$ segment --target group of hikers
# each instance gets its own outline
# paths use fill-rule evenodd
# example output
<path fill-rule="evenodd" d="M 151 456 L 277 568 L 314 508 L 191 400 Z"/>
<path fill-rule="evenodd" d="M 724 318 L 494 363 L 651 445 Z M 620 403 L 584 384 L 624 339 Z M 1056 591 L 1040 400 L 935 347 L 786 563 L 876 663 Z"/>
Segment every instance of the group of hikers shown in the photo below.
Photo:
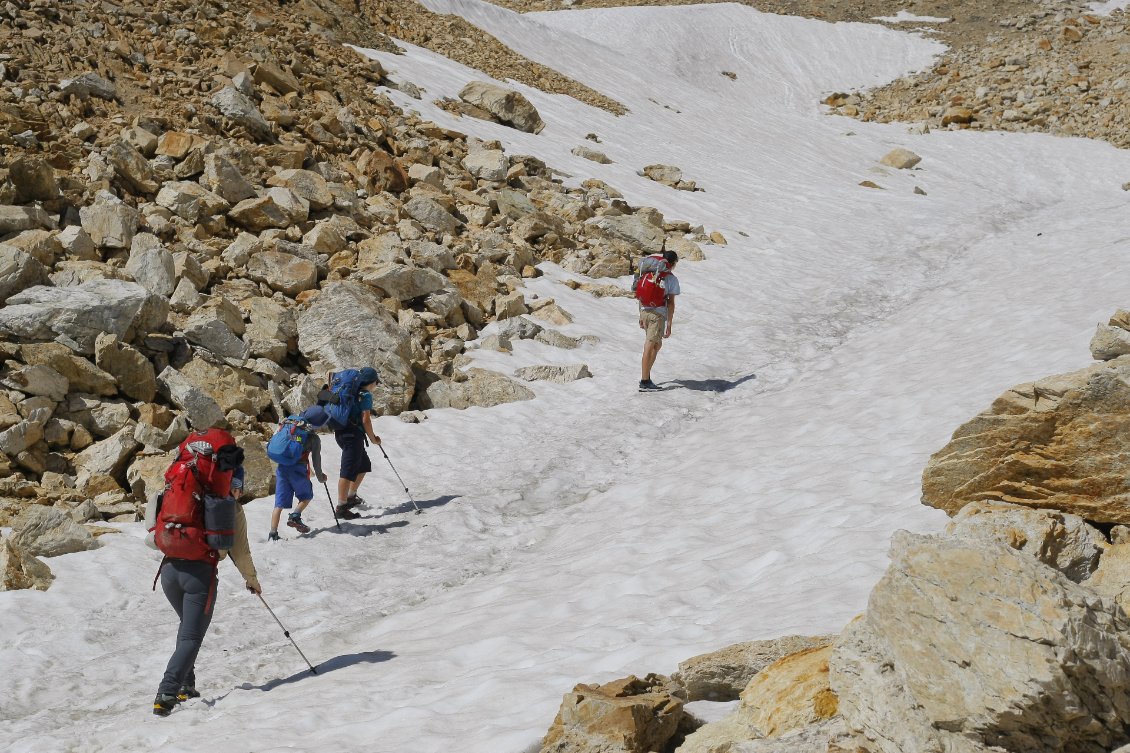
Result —
<path fill-rule="evenodd" d="M 180 619 L 176 643 L 153 703 L 153 714 L 167 717 L 178 704 L 200 695 L 195 682 L 195 662 L 211 620 L 216 596 L 218 563 L 229 556 L 243 577 L 247 590 L 263 598 L 248 540 L 246 518 L 240 502 L 244 482 L 243 453 L 231 433 L 214 427 L 193 432 L 180 444 L 175 459 L 166 472 L 164 491 L 153 500 L 147 513 L 153 544 L 164 555 L 157 575 L 165 595 Z M 283 420 L 267 445 L 267 454 L 277 465 L 274 503 L 268 541 L 280 541 L 278 529 L 283 510 L 290 510 L 286 524 L 304 535 L 310 531 L 301 515 L 314 498 L 312 476 L 330 492 L 322 465 L 319 429 L 330 428 L 342 453 L 334 518 L 357 519 L 355 508 L 365 502 L 357 493 L 371 466 L 365 443 L 382 444 L 372 427 L 373 393 L 380 380 L 375 368 L 365 367 L 329 373 L 315 405 Z M 639 326 L 645 333 L 639 388 L 642 393 L 663 389 L 651 381 L 651 371 L 664 339 L 670 338 L 679 282 L 672 271 L 679 260 L 676 252 L 663 250 L 642 260 L 631 285 L 639 304 Z"/>

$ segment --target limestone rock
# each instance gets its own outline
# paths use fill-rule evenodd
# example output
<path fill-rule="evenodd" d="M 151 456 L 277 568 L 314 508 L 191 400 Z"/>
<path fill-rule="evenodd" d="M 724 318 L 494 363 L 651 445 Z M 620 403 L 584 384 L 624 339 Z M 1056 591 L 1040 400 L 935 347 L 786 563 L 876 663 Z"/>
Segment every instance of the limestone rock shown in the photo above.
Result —
<path fill-rule="evenodd" d="M 995 746 L 1008 750 L 1072 751 L 1109 750 L 1127 741 L 1127 719 L 1130 715 L 1130 622 L 1123 611 L 1031 557 L 1001 544 L 898 532 L 892 540 L 891 566 L 872 592 L 866 614 L 848 626 L 837 643 L 831 661 L 831 687 L 839 695 L 840 711 L 850 729 L 862 736 L 866 748 L 877 753 L 942 750 L 965 753 Z"/>
<path fill-rule="evenodd" d="M 88 234 L 95 245 L 101 248 L 117 249 L 130 247 L 134 235 L 138 228 L 140 220 L 138 211 L 114 195 L 104 191 L 99 193 L 94 204 L 80 208 L 79 213 L 83 230 Z"/>
<path fill-rule="evenodd" d="M 716 701 L 735 700 L 758 672 L 779 659 L 809 649 L 830 645 L 836 636 L 821 636 L 813 637 L 790 635 L 775 639 L 754 641 L 730 645 L 717 651 L 693 657 L 680 663 L 678 670 L 672 678 L 684 688 L 689 701 L 707 700 Z"/>
<path fill-rule="evenodd" d="M 95 443 L 78 454 L 74 460 L 74 464 L 79 473 L 77 486 L 82 489 L 85 480 L 94 477 L 104 476 L 124 481 L 126 467 L 129 461 L 140 447 L 139 443 L 134 439 L 134 428 L 132 424 L 127 424 L 111 436 Z"/>
<path fill-rule="evenodd" d="M 242 360 L 248 357 L 248 346 L 239 338 L 245 330 L 241 312 L 235 305 L 223 298 L 216 296 L 207 305 L 196 310 L 184 324 L 184 333 L 189 341 L 205 348 L 211 352 L 224 357 Z"/>
<path fill-rule="evenodd" d="M 263 251 L 252 256 L 247 266 L 247 273 L 250 278 L 258 282 L 263 282 L 273 289 L 293 297 L 304 291 L 312 289 L 317 285 L 318 271 L 315 263 L 300 257 L 276 251 Z"/>
<path fill-rule="evenodd" d="M 126 269 L 136 282 L 155 295 L 167 298 L 174 292 L 176 280 L 175 265 L 172 254 L 162 245 L 157 237 L 147 233 L 141 233 L 133 237 L 129 259 L 126 265 Z"/>
<path fill-rule="evenodd" d="M 646 253 L 657 253 L 661 251 L 665 236 L 662 228 L 657 227 L 634 215 L 595 217 L 585 222 L 586 226 L 606 237 L 618 240 L 626 241 Z"/>
<path fill-rule="evenodd" d="M 363 272 L 360 277 L 366 284 L 381 289 L 390 297 L 405 301 L 432 293 L 444 288 L 447 282 L 443 275 L 426 267 L 414 267 L 397 264 L 386 264 Z"/>
<path fill-rule="evenodd" d="M 374 396 L 374 405 L 387 415 L 398 413 L 407 408 L 415 389 L 415 378 L 410 365 L 412 358 L 409 335 L 383 305 L 379 296 L 369 286 L 356 282 L 342 282 L 327 285 L 306 311 L 298 316 L 298 344 L 300 352 L 313 364 L 312 371 L 318 373 L 330 369 L 353 368 L 369 365 L 379 370 L 381 382 Z"/>
<path fill-rule="evenodd" d="M 432 199 L 418 196 L 409 200 L 405 205 L 405 211 L 413 218 L 429 229 L 443 233 L 456 233 L 460 222 L 440 204 Z"/>
<path fill-rule="evenodd" d="M 551 324 L 562 326 L 572 323 L 574 320 L 572 315 L 558 305 L 556 302 L 550 301 L 548 304 L 534 307 L 531 314 L 533 317 Z"/>
<path fill-rule="evenodd" d="M 93 354 L 96 337 L 104 332 L 116 335 L 123 340 L 130 340 L 136 331 L 146 332 L 158 329 L 167 318 L 168 304 L 135 283 L 104 279 L 99 279 L 68 288 L 32 287 L 10 298 L 6 307 L 0 309 L 0 331 L 32 341 L 49 341 L 62 334 L 74 340 L 85 354 Z"/>
<path fill-rule="evenodd" d="M 592 374 L 586 364 L 571 364 L 567 365 L 546 365 L 523 367 L 514 371 L 517 377 L 526 381 L 547 381 L 562 384 L 584 378 L 591 378 Z"/>
<path fill-rule="evenodd" d="M 489 149 L 471 150 L 462 162 L 464 168 L 476 178 L 488 181 L 505 181 L 509 163 L 505 155 L 501 150 Z"/>
<path fill-rule="evenodd" d="M 152 168 L 144 156 L 130 143 L 123 141 L 117 141 L 106 150 L 105 155 L 107 161 L 126 187 L 133 192 L 139 194 L 149 194 L 155 192 L 159 186 Z"/>
<path fill-rule="evenodd" d="M 168 209 L 181 218 L 191 223 L 195 223 L 204 218 L 227 212 L 230 208 L 230 203 L 221 196 L 206 189 L 197 183 L 189 181 L 172 181 L 163 185 L 158 192 L 155 201 L 159 205 Z"/>
<path fill-rule="evenodd" d="M 1090 352 L 1095 360 L 1107 361 L 1125 355 L 1130 355 L 1130 332 L 1126 328 L 1104 324 L 1099 324 L 1090 344 Z"/>
<path fill-rule="evenodd" d="M 284 228 L 306 221 L 308 214 L 308 204 L 288 188 L 275 187 L 271 189 L 262 197 L 245 199 L 234 206 L 227 215 L 233 222 L 253 232 L 257 232 L 271 228 Z"/>
<path fill-rule="evenodd" d="M 55 578 L 48 566 L 32 554 L 17 546 L 8 537 L 0 537 L 0 591 L 9 591 L 27 589 L 46 591 Z"/>
<path fill-rule="evenodd" d="M 496 318 L 500 320 L 516 317 L 518 317 L 529 312 L 523 295 L 519 290 L 514 292 L 502 294 L 496 296 L 493 305 Z"/>
<path fill-rule="evenodd" d="M 20 352 L 22 360 L 29 365 L 49 366 L 69 384 L 65 391 L 75 391 L 93 395 L 112 396 L 118 392 L 118 383 L 114 376 L 93 364 L 87 359 L 76 356 L 69 348 L 58 343 L 24 344 Z"/>
<path fill-rule="evenodd" d="M 67 514 L 58 508 L 33 505 L 24 510 L 12 523 L 13 532 L 9 540 L 11 545 L 34 556 L 50 557 L 98 548 L 99 544 L 90 532 L 83 526 L 77 523 Z"/>
<path fill-rule="evenodd" d="M 683 701 L 675 695 L 676 689 L 667 677 L 650 674 L 643 679 L 633 676 L 601 685 L 580 684 L 564 697 L 557 716 L 542 743 L 541 753 L 647 753 L 664 750 L 669 740 L 675 735 L 683 715 Z"/>
<path fill-rule="evenodd" d="M 915 167 L 922 159 L 920 156 L 909 150 L 904 148 L 896 148 L 885 155 L 880 160 L 881 164 L 889 166 L 898 169 L 909 169 Z"/>
<path fill-rule="evenodd" d="M 46 161 L 41 158 L 25 156 L 13 160 L 10 167 L 9 177 L 16 190 L 16 203 L 30 203 L 34 201 L 51 201 L 61 195 L 54 168 Z"/>
<path fill-rule="evenodd" d="M 48 270 L 44 265 L 27 253 L 19 249 L 8 245 L 0 244 L 0 301 L 6 301 L 13 295 L 33 286 L 46 284 L 48 280 Z"/>
<path fill-rule="evenodd" d="M 612 164 L 613 161 L 602 152 L 582 146 L 577 146 L 570 152 L 574 155 L 601 164 Z"/>
<path fill-rule="evenodd" d="M 157 378 L 162 394 L 185 413 L 192 428 L 202 430 L 215 426 L 224 426 L 226 422 L 224 413 L 213 398 L 171 367 L 166 367 Z"/>
<path fill-rule="evenodd" d="M 1088 579 L 1097 566 L 1105 539 L 1101 532 L 1089 525 L 1081 517 L 1052 510 L 1033 509 L 1004 503 L 976 502 L 964 506 L 946 527 L 947 534 L 966 538 L 998 542 L 1027 553 L 1061 572 L 1075 583 Z"/>
<path fill-rule="evenodd" d="M 1130 426 L 1130 359 L 1117 359 L 1076 372 L 1014 387 L 996 400 L 990 408 L 961 426 L 947 445 L 932 456 L 923 474 L 923 503 L 946 511 L 952 515 L 971 501 L 993 500 L 1072 513 L 1094 522 L 1130 523 L 1130 463 L 1121 438 Z"/>
<path fill-rule="evenodd" d="M 211 98 L 210 103 L 227 118 L 246 129 L 251 136 L 259 141 L 271 139 L 272 132 L 270 123 L 265 119 L 252 100 L 232 87 L 225 87 Z"/>
<path fill-rule="evenodd" d="M 1111 545 L 1103 552 L 1097 568 L 1091 576 L 1082 585 L 1104 597 L 1114 600 L 1124 611 L 1130 614 L 1130 543 L 1116 543 Z"/>
<path fill-rule="evenodd" d="M 254 186 L 250 184 L 232 163 L 220 155 L 216 154 L 210 154 L 204 157 L 204 169 L 202 181 L 205 186 L 231 204 L 235 204 L 242 201 L 256 197 L 257 193 Z"/>
<path fill-rule="evenodd" d="M 838 717 L 791 732 L 776 738 L 749 739 L 749 727 L 743 727 L 729 717 L 725 720 L 705 725 L 687 736 L 683 744 L 676 749 L 676 753 L 774 753 L 863 753 L 863 749 L 856 747 L 849 738 L 843 721 Z"/>
<path fill-rule="evenodd" d="M 252 382 L 247 373 L 227 365 L 214 364 L 198 357 L 183 366 L 180 370 L 181 375 L 214 399 L 221 411 L 227 414 L 234 410 L 252 416 L 256 416 L 270 405 L 270 397 L 268 393 Z"/>
<path fill-rule="evenodd" d="M 266 442 L 251 434 L 236 435 L 236 443 L 244 452 L 245 485 L 243 492 L 243 498 L 259 498 L 271 495 L 275 490 L 275 476 L 274 466 L 266 454 Z"/>
<path fill-rule="evenodd" d="M 766 737 L 776 737 L 832 718 L 837 713 L 838 699 L 829 686 L 829 659 L 832 653 L 831 645 L 807 649 L 780 659 L 759 672 L 741 694 L 742 708 L 750 723 Z"/>
<path fill-rule="evenodd" d="M 51 415 L 51 409 L 44 407 L 38 407 L 30 412 L 26 418 L 11 426 L 0 433 L 0 452 L 10 457 L 15 458 L 32 447 L 44 437 L 44 427 Z"/>
<path fill-rule="evenodd" d="M 265 298 L 255 298 L 250 301 L 249 307 L 251 323 L 246 329 L 244 338 L 249 347 L 251 355 L 264 357 L 277 362 L 282 360 L 290 350 L 297 348 L 297 321 L 294 312 L 271 299 Z"/>
<path fill-rule="evenodd" d="M 667 242 L 666 248 L 677 253 L 680 262 L 689 261 L 700 261 L 705 259 L 705 254 L 699 244 L 692 240 L 681 238 L 669 238 Z"/>
<path fill-rule="evenodd" d="M 62 93 L 66 95 L 73 95 L 81 99 L 93 97 L 113 102 L 117 97 L 117 91 L 114 84 L 93 72 L 86 72 L 72 78 L 62 80 L 59 85 Z"/>
<path fill-rule="evenodd" d="M 333 204 L 334 198 L 325 179 L 317 173 L 301 169 L 283 170 L 268 179 L 267 184 L 271 186 L 279 186 L 288 188 L 301 198 L 307 201 L 312 209 L 318 210 L 330 208 Z"/>
<path fill-rule="evenodd" d="M 33 229 L 55 229 L 56 222 L 42 208 L 35 206 L 14 206 L 0 205 L 0 237 Z"/>
<path fill-rule="evenodd" d="M 545 126 L 536 109 L 522 94 L 488 82 L 480 81 L 469 82 L 460 92 L 459 96 L 463 101 L 487 111 L 500 121 L 517 129 L 531 133 L 539 133 Z"/>
<path fill-rule="evenodd" d="M 88 233 L 80 225 L 71 225 L 60 231 L 56 238 L 60 245 L 63 253 L 70 258 L 78 260 L 98 261 L 99 257 L 94 242 Z"/>
<path fill-rule="evenodd" d="M 675 185 L 682 181 L 683 177 L 681 169 L 675 166 L 662 164 L 652 164 L 644 167 L 642 172 L 644 176 L 654 181 L 670 185 Z"/>
<path fill-rule="evenodd" d="M 496 372 L 474 368 L 467 371 L 467 380 L 462 382 L 446 381 L 437 381 L 430 385 L 426 389 L 418 398 L 421 408 L 448 408 L 465 409 L 471 407 L 490 407 L 511 402 L 533 399 L 534 393 L 525 387 L 503 375 Z"/>

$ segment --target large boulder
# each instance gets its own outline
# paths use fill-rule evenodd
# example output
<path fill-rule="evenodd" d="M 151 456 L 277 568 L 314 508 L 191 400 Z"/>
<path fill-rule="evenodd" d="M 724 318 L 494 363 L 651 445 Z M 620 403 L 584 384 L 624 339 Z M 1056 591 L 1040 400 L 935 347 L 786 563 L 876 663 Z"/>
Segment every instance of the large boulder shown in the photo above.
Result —
<path fill-rule="evenodd" d="M 116 380 L 122 393 L 133 399 L 151 403 L 156 395 L 157 386 L 154 367 L 149 359 L 130 345 L 121 342 L 117 336 L 105 333 L 96 337 L 95 348 L 95 361 L 98 367 L 113 376 Z"/>
<path fill-rule="evenodd" d="M 466 372 L 464 381 L 438 380 L 429 385 L 418 398 L 419 408 L 449 408 L 464 409 L 472 407 L 491 407 L 507 403 L 533 399 L 536 395 L 527 388 L 502 374 L 484 369 L 471 368 Z"/>
<path fill-rule="evenodd" d="M 152 168 L 142 153 L 137 150 L 133 145 L 125 141 L 117 141 L 104 151 L 105 158 L 127 189 L 137 194 L 150 194 L 158 190 L 159 185 Z"/>
<path fill-rule="evenodd" d="M 12 523 L 13 531 L 10 541 L 12 545 L 34 556 L 50 557 L 99 548 L 98 542 L 85 527 L 77 523 L 64 511 L 57 508 L 33 505 L 24 510 Z"/>
<path fill-rule="evenodd" d="M 253 382 L 249 374 L 226 365 L 215 364 L 198 357 L 183 366 L 180 370 L 181 375 L 213 398 L 225 414 L 232 410 L 236 410 L 255 417 L 271 403 L 268 393 Z"/>
<path fill-rule="evenodd" d="M 315 263 L 307 259 L 287 253 L 276 251 L 263 251 L 252 255 L 247 266 L 247 274 L 253 280 L 267 284 L 272 289 L 293 297 L 304 291 L 312 289 L 317 285 L 318 271 Z"/>
<path fill-rule="evenodd" d="M 271 228 L 283 229 L 306 221 L 309 211 L 309 204 L 287 187 L 275 187 L 268 190 L 262 197 L 243 199 L 229 211 L 227 217 L 238 225 L 253 232 L 258 232 Z"/>
<path fill-rule="evenodd" d="M 199 308 L 189 317 L 184 326 L 184 332 L 187 339 L 217 355 L 238 360 L 246 359 L 248 355 L 248 347 L 240 338 L 245 330 L 242 314 L 237 306 L 221 296 L 214 296 L 207 305 Z"/>
<path fill-rule="evenodd" d="M 598 216 L 586 221 L 585 225 L 599 235 L 616 240 L 624 241 L 646 253 L 659 253 L 662 249 L 665 236 L 663 228 L 650 223 L 636 215 L 617 215 L 613 216 Z"/>
<path fill-rule="evenodd" d="M 479 81 L 471 81 L 460 91 L 459 96 L 463 101 L 487 111 L 501 122 L 528 133 L 539 133 L 545 126 L 537 110 L 522 94 L 489 82 Z"/>
<path fill-rule="evenodd" d="M 166 367 L 158 377 L 158 383 L 162 394 L 185 413 L 192 428 L 199 430 L 205 430 L 212 427 L 225 425 L 225 415 L 215 400 L 206 392 L 171 367 Z"/>
<path fill-rule="evenodd" d="M 0 537 L 0 591 L 8 591 L 26 589 L 47 590 L 54 578 L 48 566 L 31 553 L 13 544 L 9 538 Z"/>
<path fill-rule="evenodd" d="M 877 753 L 920 751 L 971 753 L 993 745 L 1008 751 L 1046 751 L 1050 753 L 1110 750 L 1130 740 L 1130 622 L 1123 610 L 1030 556 L 1002 544 L 947 537 L 929 537 L 900 532 L 893 537 L 890 568 L 871 593 L 866 614 L 848 626 L 837 643 L 831 662 L 831 688 L 838 694 L 840 713 L 868 750 Z"/>
<path fill-rule="evenodd" d="M 972 501 L 993 500 L 1075 514 L 1087 520 L 1108 523 L 1130 523 L 1130 456 L 1125 451 L 1125 439 L 1130 429 L 1130 358 L 1118 358 L 1080 371 L 1013 387 L 982 413 L 958 428 L 950 442 L 932 456 L 923 474 L 923 503 L 953 514 Z"/>
<path fill-rule="evenodd" d="M 710 653 L 699 655 L 681 662 L 673 679 L 684 687 L 688 701 L 729 701 L 738 699 L 740 694 L 757 673 L 777 660 L 804 650 L 830 645 L 836 636 L 821 636 L 813 637 L 790 635 L 775 639 L 763 640 L 734 644 Z"/>
<path fill-rule="evenodd" d="M 57 223 L 45 210 L 37 206 L 22 206 L 0 205 L 0 237 L 35 229 L 54 229 Z"/>
<path fill-rule="evenodd" d="M 157 330 L 165 323 L 168 313 L 168 302 L 135 283 L 109 279 L 96 279 L 77 286 L 62 288 L 38 286 L 30 288 L 10 298 L 7 306 L 0 308 L 0 333 L 31 341 L 50 341 L 61 335 L 73 340 L 83 354 L 93 354 L 96 338 L 104 332 L 128 341 L 137 333 Z"/>
<path fill-rule="evenodd" d="M 387 296 L 403 301 L 427 295 L 440 290 L 446 286 L 447 280 L 442 274 L 426 267 L 417 267 L 398 264 L 386 264 L 362 271 L 361 279 L 367 284 L 385 292 Z"/>
<path fill-rule="evenodd" d="M 315 373 L 321 373 L 328 369 L 352 368 L 370 366 L 378 369 L 382 380 L 374 396 L 374 406 L 386 414 L 396 414 L 408 408 L 415 389 L 415 377 L 410 365 L 412 356 L 410 335 L 381 303 L 381 298 L 369 286 L 355 282 L 341 282 L 327 285 L 310 306 L 298 319 L 298 345 L 300 352 L 313 364 Z"/>
<path fill-rule="evenodd" d="M 23 156 L 12 161 L 9 174 L 9 178 L 15 187 L 17 203 L 30 203 L 34 201 L 50 201 L 61 195 L 54 168 L 45 160 L 39 157 Z"/>
<path fill-rule="evenodd" d="M 288 169 L 277 173 L 267 180 L 267 185 L 286 187 L 308 202 L 311 208 L 317 210 L 328 209 L 333 205 L 334 197 L 325 178 L 312 171 L 300 169 Z"/>
<path fill-rule="evenodd" d="M 1085 581 L 1097 567 L 1102 549 L 1107 545 L 1104 535 L 1078 516 L 1051 510 L 1043 510 L 996 502 L 975 502 L 964 506 L 947 526 L 946 534 L 972 539 L 998 542 L 1032 555 L 1045 564 L 1058 570 L 1075 582 Z"/>
<path fill-rule="evenodd" d="M 277 362 L 281 361 L 289 351 L 297 348 L 297 319 L 293 310 L 282 305 L 272 299 L 260 297 L 252 299 L 245 304 L 249 309 L 250 323 L 246 328 L 244 338 L 252 356 L 267 358 Z"/>
<path fill-rule="evenodd" d="M 275 493 L 275 477 L 274 466 L 266 454 L 266 443 L 254 435 L 248 434 L 236 436 L 237 445 L 244 450 L 244 464 L 245 476 L 243 496 L 247 498 L 260 498 Z"/>
<path fill-rule="evenodd" d="M 600 685 L 580 684 L 564 696 L 559 712 L 542 743 L 540 753 L 648 753 L 665 750 L 668 742 L 673 738 L 683 717 L 683 701 L 676 695 L 678 688 L 666 677 L 650 674 L 643 679 L 633 676 Z"/>
<path fill-rule="evenodd" d="M 236 89 L 230 86 L 222 89 L 211 98 L 210 103 L 227 118 L 245 129 L 254 138 L 258 140 L 267 140 L 271 138 L 272 134 L 271 126 L 256 106 L 254 102 Z"/>
<path fill-rule="evenodd" d="M 130 422 L 112 435 L 88 447 L 78 454 L 73 461 L 78 474 L 76 486 L 81 489 L 89 479 L 104 477 L 112 478 L 122 487 L 127 486 L 125 472 L 129 461 L 142 446 L 134 437 L 134 425 Z"/>
<path fill-rule="evenodd" d="M 120 249 L 129 247 L 140 223 L 140 215 L 138 211 L 113 194 L 106 191 L 99 191 L 94 204 L 80 208 L 79 213 L 82 229 L 88 234 L 94 245 L 101 248 Z"/>
<path fill-rule="evenodd" d="M 48 269 L 36 259 L 24 251 L 9 245 L 0 244 L 0 301 L 6 301 L 13 295 L 33 286 L 46 284 L 48 280 Z"/>
<path fill-rule="evenodd" d="M 58 343 L 41 343 L 22 345 L 20 352 L 21 358 L 26 364 L 48 366 L 64 378 L 68 384 L 68 390 L 102 396 L 114 396 L 118 391 L 118 382 L 112 374 L 108 373 L 85 358 L 78 357 L 67 347 Z"/>
<path fill-rule="evenodd" d="M 167 298 L 173 293 L 176 285 L 176 271 L 173 255 L 164 247 L 156 236 L 148 233 L 141 233 L 134 236 L 131 243 L 129 258 L 126 265 L 126 269 L 136 282 L 155 295 Z"/>

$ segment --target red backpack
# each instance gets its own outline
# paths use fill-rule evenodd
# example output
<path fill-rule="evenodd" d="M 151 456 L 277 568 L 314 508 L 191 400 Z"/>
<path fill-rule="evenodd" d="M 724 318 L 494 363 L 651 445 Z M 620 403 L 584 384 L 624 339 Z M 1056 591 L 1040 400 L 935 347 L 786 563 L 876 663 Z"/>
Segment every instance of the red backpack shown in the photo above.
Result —
<path fill-rule="evenodd" d="M 665 280 L 670 274 L 668 263 L 661 254 L 653 254 L 642 259 L 639 265 L 636 278 L 633 282 L 633 288 L 635 295 L 641 306 L 654 308 L 664 306 L 666 297 Z"/>
<path fill-rule="evenodd" d="M 168 558 L 211 562 L 218 563 L 218 550 L 231 548 L 234 542 L 234 527 L 237 503 L 230 495 L 233 471 L 242 463 L 242 451 L 236 445 L 232 435 L 221 429 L 214 428 L 204 432 L 194 432 L 180 444 L 176 458 L 165 474 L 165 488 L 159 500 L 154 530 L 156 547 Z"/>

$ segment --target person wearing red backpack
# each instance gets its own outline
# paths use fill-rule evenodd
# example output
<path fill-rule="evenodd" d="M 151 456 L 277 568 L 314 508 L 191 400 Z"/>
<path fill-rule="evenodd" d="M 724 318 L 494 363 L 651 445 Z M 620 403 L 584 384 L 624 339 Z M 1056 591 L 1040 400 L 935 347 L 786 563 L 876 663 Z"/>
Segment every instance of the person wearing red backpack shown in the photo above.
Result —
<path fill-rule="evenodd" d="M 195 686 L 195 662 L 212 617 L 217 589 L 218 563 L 229 556 L 243 577 L 248 590 L 256 594 L 262 593 L 248 543 L 246 518 L 236 498 L 243 486 L 243 452 L 228 432 L 214 428 L 190 434 L 179 447 L 176 458 L 165 474 L 166 487 L 154 504 L 153 544 L 164 554 L 155 582 L 159 579 L 165 596 L 177 614 L 179 621 L 176 643 L 153 703 L 153 714 L 167 717 L 177 704 L 200 695 Z"/>
<path fill-rule="evenodd" d="M 645 260 L 655 260 L 647 272 L 644 263 L 640 265 L 641 275 L 636 286 L 636 296 L 639 302 L 639 327 L 645 331 L 645 341 L 641 365 L 640 391 L 655 391 L 662 389 L 651 380 L 651 370 L 665 339 L 671 337 L 676 296 L 680 294 L 680 284 L 673 271 L 678 261 L 677 252 L 666 250 Z"/>

